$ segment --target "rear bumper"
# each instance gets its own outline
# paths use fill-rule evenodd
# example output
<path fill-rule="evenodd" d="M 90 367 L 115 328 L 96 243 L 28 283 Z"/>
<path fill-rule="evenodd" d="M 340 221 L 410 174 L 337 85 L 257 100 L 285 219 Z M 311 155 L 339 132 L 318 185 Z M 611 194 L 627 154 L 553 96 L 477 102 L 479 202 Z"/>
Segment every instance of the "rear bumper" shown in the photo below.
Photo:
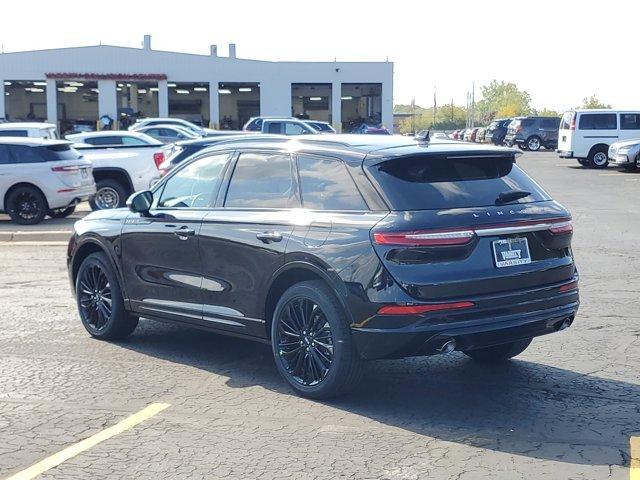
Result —
<path fill-rule="evenodd" d="M 68 189 L 68 191 L 61 192 L 59 191 L 48 197 L 48 202 L 51 209 L 65 208 L 69 206 L 74 205 L 80 202 L 89 199 L 96 191 L 95 183 L 90 185 L 84 186 L 72 189 Z"/>
<path fill-rule="evenodd" d="M 438 354 L 445 343 L 454 339 L 457 350 L 468 350 L 492 346 L 526 338 L 534 337 L 556 332 L 565 320 L 573 322 L 579 306 L 578 289 L 560 293 L 558 285 L 548 288 L 547 296 L 536 293 L 536 300 L 531 300 L 531 292 L 522 292 L 504 296 L 514 303 L 507 306 L 472 309 L 465 311 L 414 317 L 408 325 L 406 317 L 401 320 L 397 317 L 376 315 L 360 325 L 352 325 L 352 333 L 361 357 L 365 359 L 394 358 Z M 404 325 L 399 328 L 393 328 L 396 321 Z M 497 301 L 498 297 L 492 297 L 491 301 Z"/>
<path fill-rule="evenodd" d="M 561 158 L 574 158 L 574 154 L 573 151 L 567 151 L 558 149 L 557 148 L 556 153 L 558 153 Z"/>

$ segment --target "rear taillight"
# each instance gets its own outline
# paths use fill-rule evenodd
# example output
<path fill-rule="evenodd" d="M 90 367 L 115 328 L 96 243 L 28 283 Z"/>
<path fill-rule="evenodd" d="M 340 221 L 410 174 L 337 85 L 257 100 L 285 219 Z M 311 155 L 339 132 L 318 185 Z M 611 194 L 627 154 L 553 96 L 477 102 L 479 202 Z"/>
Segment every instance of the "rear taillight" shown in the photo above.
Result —
<path fill-rule="evenodd" d="M 75 173 L 79 172 L 80 168 L 77 166 L 58 166 L 57 167 L 53 167 L 50 169 L 54 172 L 63 173 Z"/>
<path fill-rule="evenodd" d="M 376 244 L 383 245 L 422 246 L 447 246 L 464 245 L 470 243 L 473 239 L 476 233 L 472 230 L 436 230 L 432 231 L 396 232 L 378 232 L 374 233 L 374 240 Z"/>
<path fill-rule="evenodd" d="M 164 153 L 160 152 L 156 153 L 154 153 L 153 160 L 154 158 L 154 162 L 157 168 L 159 168 L 160 164 L 164 161 L 165 157 L 164 158 Z"/>
<path fill-rule="evenodd" d="M 464 301 L 462 302 L 455 302 L 435 304 L 409 305 L 387 305 L 382 307 L 378 310 L 378 314 L 383 315 L 417 315 L 437 311 L 456 310 L 470 308 L 475 306 L 474 302 Z"/>
<path fill-rule="evenodd" d="M 570 221 L 563 221 L 565 222 L 554 223 L 549 229 L 550 232 L 555 235 L 565 234 L 570 233 L 573 231 L 572 222 Z"/>
<path fill-rule="evenodd" d="M 570 130 L 575 131 L 576 127 L 576 120 L 575 115 L 574 115 L 571 120 L 570 125 Z"/>
<path fill-rule="evenodd" d="M 523 126 L 521 125 L 517 125 L 515 129 L 515 133 L 518 133 L 523 131 Z"/>
<path fill-rule="evenodd" d="M 564 292 L 576 290 L 578 289 L 578 281 L 574 281 L 560 287 L 559 290 L 560 292 Z"/>

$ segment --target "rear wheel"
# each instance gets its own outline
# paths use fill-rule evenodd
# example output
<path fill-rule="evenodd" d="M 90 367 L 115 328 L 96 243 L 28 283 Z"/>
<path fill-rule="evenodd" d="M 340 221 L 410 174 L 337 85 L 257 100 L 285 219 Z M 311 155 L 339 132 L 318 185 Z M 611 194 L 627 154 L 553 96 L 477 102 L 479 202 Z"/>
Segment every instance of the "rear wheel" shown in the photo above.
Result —
<path fill-rule="evenodd" d="M 540 138 L 536 136 L 532 136 L 527 140 L 526 145 L 528 150 L 533 151 L 538 151 L 541 147 L 541 140 Z"/>
<path fill-rule="evenodd" d="M 132 316 L 125 310 L 123 297 L 117 277 L 106 256 L 102 253 L 93 253 L 83 261 L 78 271 L 76 282 L 76 293 L 77 305 L 83 326 L 93 337 L 104 340 L 112 340 L 124 338 L 134 331 L 138 323 L 138 318 Z"/>
<path fill-rule="evenodd" d="M 519 143 L 517 144 L 520 149 L 524 151 L 528 150 L 526 143 Z"/>
<path fill-rule="evenodd" d="M 464 354 L 475 360 L 483 362 L 496 362 L 505 361 L 518 355 L 524 351 L 531 343 L 533 339 L 529 338 L 528 339 L 520 340 L 512 342 L 491 347 L 469 350 L 463 350 Z"/>
<path fill-rule="evenodd" d="M 96 194 L 89 201 L 92 210 L 100 210 L 117 208 L 125 206 L 127 194 L 125 187 L 116 180 L 108 179 L 100 180 L 96 183 Z"/>
<path fill-rule="evenodd" d="M 46 198 L 37 188 L 29 186 L 20 186 L 12 190 L 7 198 L 7 212 L 13 221 L 21 225 L 32 225 L 37 224 L 43 221 L 46 215 L 48 210 Z"/>
<path fill-rule="evenodd" d="M 605 147 L 595 147 L 590 153 L 588 159 L 588 165 L 593 168 L 606 168 L 608 165 L 608 149 Z"/>
<path fill-rule="evenodd" d="M 362 364 L 353 342 L 347 318 L 343 308 L 331 290 L 321 281 L 306 281 L 290 287 L 281 297 L 274 311 L 271 336 L 273 352 L 279 373 L 298 394 L 305 397 L 319 399 L 340 395 L 356 385 L 360 378 L 362 370 Z"/>
<path fill-rule="evenodd" d="M 584 166 L 588 166 L 589 165 L 588 160 L 584 159 L 577 159 L 580 165 Z"/>
<path fill-rule="evenodd" d="M 66 208 L 51 210 L 47 214 L 52 218 L 65 218 L 74 213 L 77 206 L 73 205 Z"/>

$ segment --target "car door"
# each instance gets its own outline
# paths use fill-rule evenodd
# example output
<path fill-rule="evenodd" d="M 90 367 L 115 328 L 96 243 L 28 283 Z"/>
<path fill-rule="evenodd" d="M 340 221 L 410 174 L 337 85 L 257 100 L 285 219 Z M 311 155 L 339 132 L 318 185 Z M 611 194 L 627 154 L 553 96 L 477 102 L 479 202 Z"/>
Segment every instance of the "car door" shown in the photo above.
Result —
<path fill-rule="evenodd" d="M 640 138 L 640 112 L 631 112 L 627 113 L 619 113 L 620 123 L 619 140 L 625 140 L 636 139 Z"/>
<path fill-rule="evenodd" d="M 4 199 L 9 188 L 15 183 L 14 176 L 17 167 L 13 162 L 8 146 L 0 144 L 0 202 L 0 211 L 6 210 L 7 206 L 2 203 L 4 203 Z"/>
<path fill-rule="evenodd" d="M 226 194 L 221 193 L 216 208 L 205 216 L 200 235 L 200 242 L 203 270 L 203 318 L 211 327 L 238 334 L 265 337 L 265 323 L 262 317 L 264 294 L 275 271 L 284 264 L 285 249 L 297 218 L 300 214 L 300 203 L 295 166 L 289 153 L 276 151 L 241 151 L 235 160 L 233 169 L 229 169 Z"/>
<path fill-rule="evenodd" d="M 229 158 L 228 152 L 200 157 L 179 169 L 154 190 L 154 203 L 148 215 L 132 214 L 126 219 L 121 238 L 122 246 L 122 266 L 125 289 L 133 311 L 142 315 L 156 316 L 173 320 L 199 323 L 202 317 L 202 299 L 201 295 L 202 271 L 199 247 L 201 223 L 209 208 L 214 204 L 218 188 Z"/>

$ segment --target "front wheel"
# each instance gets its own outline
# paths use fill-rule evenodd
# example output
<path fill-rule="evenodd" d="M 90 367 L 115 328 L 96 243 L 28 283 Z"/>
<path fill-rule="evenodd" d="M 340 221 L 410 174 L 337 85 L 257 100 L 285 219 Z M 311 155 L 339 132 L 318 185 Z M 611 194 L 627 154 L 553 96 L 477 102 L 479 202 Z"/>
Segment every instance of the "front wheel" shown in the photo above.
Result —
<path fill-rule="evenodd" d="M 102 253 L 93 253 L 83 261 L 78 271 L 76 282 L 76 295 L 77 305 L 83 326 L 93 337 L 103 340 L 114 340 L 124 338 L 134 331 L 138 323 L 138 318 L 132 316 L 125 310 L 123 297 L 117 277 L 106 255 Z"/>
<path fill-rule="evenodd" d="M 529 339 L 520 340 L 491 347 L 469 350 L 463 350 L 463 353 L 474 360 L 482 362 L 498 362 L 505 361 L 518 355 L 524 351 L 532 343 L 532 338 L 527 338 Z"/>
<path fill-rule="evenodd" d="M 362 370 L 362 362 L 356 350 L 344 309 L 332 291 L 321 281 L 306 281 L 290 287 L 281 297 L 274 312 L 271 330 L 272 347 L 278 372 L 300 396 L 317 399 L 333 397 L 342 394 L 356 385 L 360 378 Z"/>

